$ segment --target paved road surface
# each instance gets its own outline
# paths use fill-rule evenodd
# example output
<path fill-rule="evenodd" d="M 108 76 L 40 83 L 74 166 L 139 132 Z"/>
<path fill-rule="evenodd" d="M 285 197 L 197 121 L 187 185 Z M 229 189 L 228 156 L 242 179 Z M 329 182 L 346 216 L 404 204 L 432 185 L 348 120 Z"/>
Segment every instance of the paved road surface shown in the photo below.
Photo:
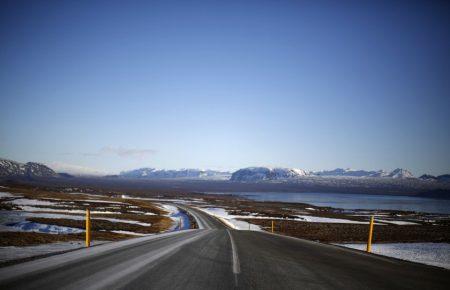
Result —
<path fill-rule="evenodd" d="M 349 249 L 260 232 L 238 231 L 228 229 L 215 219 L 198 210 L 189 209 L 196 218 L 202 229 L 171 233 L 107 244 L 41 259 L 0 269 L 0 289 L 196 289 L 446 289 L 450 284 L 450 271 L 423 265 L 367 254 Z"/>

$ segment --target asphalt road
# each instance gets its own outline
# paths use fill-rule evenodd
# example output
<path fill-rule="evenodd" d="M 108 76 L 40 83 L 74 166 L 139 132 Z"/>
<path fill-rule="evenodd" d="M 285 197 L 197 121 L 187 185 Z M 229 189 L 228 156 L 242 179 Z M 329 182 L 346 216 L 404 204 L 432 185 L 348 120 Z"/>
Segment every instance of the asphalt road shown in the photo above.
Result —
<path fill-rule="evenodd" d="M 0 269 L 0 289 L 213 289 L 419 289 L 447 289 L 450 284 L 450 271 L 432 267 L 379 256 L 334 246 L 260 232 L 228 230 L 222 223 L 200 211 L 190 209 L 201 229 L 151 236 L 93 247 L 20 264 Z"/>

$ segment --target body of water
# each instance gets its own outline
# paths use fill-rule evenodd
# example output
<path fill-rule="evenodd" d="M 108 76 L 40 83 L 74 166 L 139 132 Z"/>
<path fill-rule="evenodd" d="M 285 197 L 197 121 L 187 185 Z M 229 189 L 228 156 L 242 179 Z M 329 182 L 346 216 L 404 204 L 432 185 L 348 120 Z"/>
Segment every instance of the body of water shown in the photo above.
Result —
<path fill-rule="evenodd" d="M 234 192 L 221 194 L 229 194 L 241 196 L 258 201 L 269 201 L 290 202 L 305 203 L 317 206 L 326 206 L 335 208 L 350 209 L 364 209 L 397 210 L 433 213 L 450 214 L 450 200 L 436 199 L 407 196 L 381 195 L 357 194 L 329 193 L 287 193 L 265 192 Z"/>

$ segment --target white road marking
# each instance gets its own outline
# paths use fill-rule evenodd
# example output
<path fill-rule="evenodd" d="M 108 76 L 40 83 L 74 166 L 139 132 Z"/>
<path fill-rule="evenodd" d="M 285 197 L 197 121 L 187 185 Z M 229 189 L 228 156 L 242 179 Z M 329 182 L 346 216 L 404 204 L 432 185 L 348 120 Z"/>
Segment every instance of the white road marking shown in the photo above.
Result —
<path fill-rule="evenodd" d="M 237 287 L 238 285 L 238 278 L 237 276 L 240 272 L 240 266 L 239 259 L 235 243 L 231 233 L 229 229 L 227 229 L 228 234 L 230 238 L 232 253 L 233 267 L 233 271 L 235 278 L 235 283 Z"/>

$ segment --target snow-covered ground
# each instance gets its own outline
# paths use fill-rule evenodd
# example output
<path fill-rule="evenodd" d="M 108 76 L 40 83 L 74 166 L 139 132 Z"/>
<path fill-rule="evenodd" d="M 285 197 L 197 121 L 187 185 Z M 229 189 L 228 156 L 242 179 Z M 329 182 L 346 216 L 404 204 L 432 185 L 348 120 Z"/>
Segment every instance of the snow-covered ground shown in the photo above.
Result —
<path fill-rule="evenodd" d="M 26 219 L 29 214 L 21 211 L 0 211 L 0 232 L 5 231 L 18 231 L 37 232 L 55 234 L 63 234 L 78 233 L 83 232 L 83 230 L 69 227 L 53 225 L 42 224 L 28 221 Z"/>
<path fill-rule="evenodd" d="M 352 221 L 354 220 L 343 219 L 331 218 L 321 217 L 306 215 L 297 215 L 300 221 L 310 222 L 317 223 L 341 223 L 360 224 L 368 224 L 368 222 Z"/>
<path fill-rule="evenodd" d="M 22 196 L 17 196 L 10 194 L 12 193 L 4 192 L 0 192 L 0 198 L 4 198 L 15 197 L 20 197 Z"/>
<path fill-rule="evenodd" d="M 33 212 L 46 212 L 63 213 L 84 214 L 87 212 L 84 210 L 63 209 L 45 208 L 35 207 L 33 206 L 21 206 L 22 211 Z M 116 215 L 117 214 L 121 214 L 121 212 L 105 211 L 97 211 L 91 210 L 90 213 L 93 214 L 112 214 Z"/>
<path fill-rule="evenodd" d="M 385 244 L 372 244 L 372 252 L 377 254 L 420 263 L 441 267 L 448 269 L 450 269 L 450 244 L 446 243 L 389 243 Z M 366 244 L 338 244 L 338 245 L 359 250 L 366 250 Z"/>
<path fill-rule="evenodd" d="M 418 223 L 406 221 L 390 220 L 375 219 L 376 222 L 380 222 L 384 223 L 400 225 L 421 225 Z"/>
<path fill-rule="evenodd" d="M 0 192 L 0 198 L 4 199 L 2 203 L 14 205 L 21 210 L 4 210 L 0 211 L 0 231 L 20 231 L 35 232 L 55 234 L 67 234 L 85 232 L 81 229 L 54 225 L 50 225 L 27 221 L 27 218 L 33 217 L 42 218 L 62 219 L 85 220 L 85 211 L 81 209 L 74 209 L 71 204 L 75 201 L 79 201 L 86 202 L 86 205 L 93 203 L 97 205 L 104 203 L 111 207 L 125 205 L 129 205 L 125 202 L 121 202 L 102 199 L 98 196 L 94 199 L 88 199 L 86 194 L 80 194 L 80 199 L 74 200 L 68 199 L 50 198 L 36 199 L 28 198 L 7 192 Z M 142 226 L 151 227 L 150 223 L 126 219 L 122 219 L 103 217 L 96 217 L 95 214 L 105 214 L 120 215 L 121 211 L 110 211 L 105 207 L 100 207 L 96 206 L 96 210 L 91 210 L 91 220 L 104 220 L 116 223 L 123 223 L 134 224 Z M 172 218 L 178 222 L 180 221 L 178 209 L 176 208 L 171 211 Z M 152 215 L 156 214 L 140 211 L 140 206 L 129 206 L 136 209 L 135 214 Z M 182 217 L 182 228 L 185 224 L 189 229 L 189 219 L 186 223 Z M 127 234 L 139 235 L 141 234 L 128 232 Z"/>
<path fill-rule="evenodd" d="M 20 222 L 3 225 L 0 225 L 0 231 L 17 231 L 36 232 L 54 234 L 71 234 L 85 232 L 80 229 L 62 226 L 44 224 L 27 221 L 22 221 Z"/>
<path fill-rule="evenodd" d="M 168 212 L 167 216 L 171 218 L 173 221 L 172 227 L 169 231 L 190 229 L 190 224 L 189 217 L 178 209 L 178 207 L 172 205 L 166 204 L 159 204 L 160 208 Z"/>
<path fill-rule="evenodd" d="M 237 216 L 228 214 L 228 213 L 225 209 L 221 208 L 207 207 L 209 208 L 198 208 L 198 209 L 203 211 L 208 214 L 216 217 L 229 226 L 235 229 L 240 230 L 255 230 L 257 231 L 262 229 L 257 225 L 252 224 L 244 221 L 238 220 L 236 219 L 239 218 L 253 218 L 255 217 L 251 215 L 247 216 Z"/>
<path fill-rule="evenodd" d="M 38 205 L 47 206 L 63 206 L 59 204 L 51 201 L 44 200 L 40 200 L 24 198 L 18 198 L 20 199 L 15 199 L 9 202 L 9 203 L 20 206 L 25 206 L 30 205 L 34 206 Z"/>
<path fill-rule="evenodd" d="M 90 199 L 82 199 L 78 200 L 73 200 L 76 201 L 86 202 L 95 203 L 99 203 L 116 204 L 127 204 L 123 202 L 122 202 L 106 200 Z"/>
<path fill-rule="evenodd" d="M 80 248 L 85 246 L 84 241 L 74 241 L 72 242 L 61 242 L 49 244 L 45 244 L 32 246 L 18 247 L 11 246 L 7 247 L 0 247 L 0 262 L 4 262 L 8 261 L 36 256 L 43 255 L 51 253 L 55 253 Z M 92 243 L 93 245 L 102 244 L 106 241 L 93 241 Z"/>
<path fill-rule="evenodd" d="M 205 212 L 220 219 L 225 223 L 236 229 L 245 230 L 261 230 L 260 226 L 243 221 L 237 219 L 266 219 L 277 220 L 281 219 L 286 220 L 294 220 L 307 222 L 320 223 L 340 223 L 363 224 L 368 224 L 368 222 L 352 221 L 354 220 L 332 218 L 320 217 L 308 215 L 297 215 L 297 219 L 285 219 L 278 217 L 272 217 L 258 216 L 254 213 L 250 213 L 247 215 L 230 215 L 224 208 L 210 207 L 205 208 L 198 208 Z"/>
<path fill-rule="evenodd" d="M 77 201 L 82 203 L 87 206 L 95 204 L 95 210 L 91 210 L 91 220 L 103 220 L 115 223 L 123 223 L 134 224 L 147 227 L 152 227 L 151 223 L 128 219 L 122 219 L 114 217 L 96 216 L 96 214 L 103 214 L 120 215 L 121 211 L 111 211 L 111 208 L 124 206 L 134 210 L 127 212 L 142 215 L 155 215 L 157 214 L 144 211 L 141 207 L 129 203 L 125 200 L 121 201 L 108 200 L 102 196 L 77 193 L 80 197 L 76 199 L 68 199 L 48 197 L 40 198 L 27 198 L 20 195 L 7 192 L 0 192 L 1 203 L 14 205 L 14 210 L 0 210 L 0 237 L 2 232 L 34 232 L 50 234 L 64 234 L 83 233 L 84 229 L 75 228 L 48 224 L 37 223 L 26 219 L 33 218 L 66 219 L 85 221 L 85 211 L 74 203 Z M 70 242 L 61 242 L 31 246 L 21 247 L 0 247 L 0 262 L 59 252 L 84 247 L 84 243 L 79 241 L 74 241 Z M 168 212 L 167 216 L 173 219 L 173 226 L 170 231 L 190 228 L 190 224 L 188 216 L 183 213 L 175 206 L 160 202 L 158 204 L 161 208 Z M 137 236 L 146 236 L 152 234 L 145 234 L 121 230 L 113 230 L 110 232 Z M 101 241 L 94 241 L 94 244 L 105 243 Z"/>
<path fill-rule="evenodd" d="M 135 236 L 144 236 L 153 235 L 151 234 L 144 234 L 135 232 L 120 230 L 114 230 L 110 232 L 121 234 L 123 234 Z"/>

